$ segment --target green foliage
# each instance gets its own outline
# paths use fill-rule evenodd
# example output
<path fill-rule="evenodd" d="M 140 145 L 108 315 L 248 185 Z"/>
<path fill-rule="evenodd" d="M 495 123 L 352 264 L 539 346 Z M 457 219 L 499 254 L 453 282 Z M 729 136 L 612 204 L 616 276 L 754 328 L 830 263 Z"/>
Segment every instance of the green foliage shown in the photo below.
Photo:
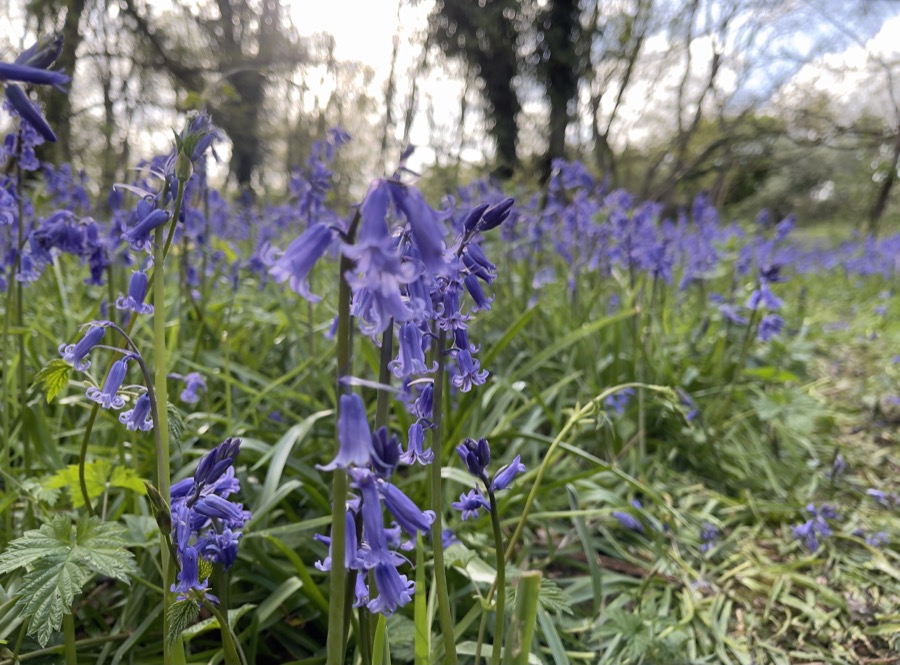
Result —
<path fill-rule="evenodd" d="M 174 646 L 178 639 L 185 630 L 196 621 L 199 616 L 200 606 L 198 602 L 193 598 L 188 598 L 174 602 L 169 608 L 168 616 L 169 624 L 166 640 L 170 646 Z"/>
<path fill-rule="evenodd" d="M 85 479 L 89 498 L 93 501 L 111 488 L 123 489 L 141 494 L 145 492 L 144 482 L 137 476 L 133 469 L 116 465 L 106 459 L 101 459 L 85 464 Z M 43 482 L 44 488 L 50 490 L 66 489 L 75 508 L 80 508 L 84 506 L 84 499 L 81 492 L 79 476 L 79 466 L 73 464 L 61 469 Z"/>
<path fill-rule="evenodd" d="M 68 378 L 71 367 L 68 363 L 59 358 L 55 358 L 37 372 L 34 378 L 34 385 L 40 384 L 48 404 L 54 400 L 68 383 Z"/>
<path fill-rule="evenodd" d="M 54 632 L 59 630 L 64 614 L 71 612 L 75 596 L 81 593 L 89 579 L 96 573 L 128 583 L 128 577 L 136 572 L 132 554 L 125 549 L 124 530 L 121 526 L 92 517 L 82 516 L 74 525 L 69 515 L 61 513 L 38 529 L 28 531 L 12 542 L 0 556 L 0 575 L 22 568 L 28 569 L 16 594 L 19 598 L 17 606 L 22 615 L 30 618 L 28 633 L 42 645 L 46 644 Z"/>

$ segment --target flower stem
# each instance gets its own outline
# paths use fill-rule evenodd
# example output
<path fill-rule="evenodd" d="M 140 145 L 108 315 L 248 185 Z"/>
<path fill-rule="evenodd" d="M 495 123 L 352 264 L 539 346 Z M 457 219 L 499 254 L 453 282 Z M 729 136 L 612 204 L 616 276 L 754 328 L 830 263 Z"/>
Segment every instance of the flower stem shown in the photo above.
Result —
<path fill-rule="evenodd" d="M 237 641 L 229 624 L 227 613 L 217 607 L 212 603 L 207 602 L 205 605 L 211 612 L 218 621 L 220 628 L 222 639 L 225 665 L 247 665 L 246 659 Z"/>
<path fill-rule="evenodd" d="M 75 625 L 74 616 L 71 612 L 63 615 L 64 648 L 65 660 L 65 665 L 77 665 L 77 653 L 75 635 Z"/>
<path fill-rule="evenodd" d="M 349 621 L 352 605 L 347 603 L 345 596 L 347 573 L 344 567 L 346 539 L 345 529 L 346 502 L 348 483 L 346 471 L 339 468 L 334 471 L 333 481 L 332 530 L 331 538 L 332 564 L 330 579 L 329 615 L 326 652 L 328 665 L 343 665 L 346 650 L 345 627 Z M 337 396 L 345 389 L 340 379 L 350 370 L 352 358 L 351 347 L 351 326 L 350 316 L 351 290 L 345 274 L 352 269 L 352 260 L 342 254 L 340 264 L 337 339 Z M 352 242 L 360 219 L 358 211 L 348 232 L 348 242 Z M 339 445 L 336 435 L 335 446 Z M 340 419 L 338 410 L 336 422 Z"/>
<path fill-rule="evenodd" d="M 178 221 L 184 193 L 185 181 L 179 180 L 168 243 L 164 236 L 165 225 L 160 225 L 155 231 L 153 282 L 154 311 L 153 316 L 155 378 L 154 383 L 157 417 L 154 423 L 157 465 L 157 487 L 161 495 L 166 501 L 170 501 L 170 464 L 167 377 L 165 283 L 165 255 Z M 169 607 L 175 602 L 175 594 L 170 590 L 175 578 L 175 569 L 162 532 L 160 552 L 163 575 L 164 603 L 163 611 L 164 635 L 169 633 Z M 168 664 L 184 658 L 179 644 L 172 648 L 167 643 L 164 649 L 164 662 Z"/>
<path fill-rule="evenodd" d="M 433 420 L 432 447 L 434 458 L 431 467 L 431 507 L 435 515 L 432 525 L 432 543 L 434 560 L 436 592 L 438 601 L 438 612 L 444 648 L 444 663 L 448 665 L 457 665 L 457 658 L 450 607 L 445 565 L 443 555 L 442 503 L 442 463 L 443 441 L 443 395 L 445 379 L 445 352 L 447 332 L 441 329 L 436 345 L 437 371 L 435 378 L 433 398 Z"/>
<path fill-rule="evenodd" d="M 495 622 L 491 663 L 495 665 L 499 665 L 501 656 L 501 649 L 503 638 L 505 603 L 505 555 L 497 503 L 495 495 L 488 485 L 487 492 L 491 508 L 491 519 L 496 551 L 496 576 L 497 596 L 495 612 Z"/>

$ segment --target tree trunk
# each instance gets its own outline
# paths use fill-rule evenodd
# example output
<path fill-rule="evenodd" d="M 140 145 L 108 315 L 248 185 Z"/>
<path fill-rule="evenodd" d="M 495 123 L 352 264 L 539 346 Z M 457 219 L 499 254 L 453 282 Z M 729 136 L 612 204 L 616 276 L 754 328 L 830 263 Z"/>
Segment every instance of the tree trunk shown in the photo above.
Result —
<path fill-rule="evenodd" d="M 868 224 L 868 231 L 873 236 L 877 236 L 880 221 L 887 207 L 890 197 L 891 191 L 896 180 L 898 167 L 900 167 L 900 127 L 897 127 L 894 139 L 893 149 L 891 163 L 891 167 L 880 187 L 877 197 L 869 215 Z"/>

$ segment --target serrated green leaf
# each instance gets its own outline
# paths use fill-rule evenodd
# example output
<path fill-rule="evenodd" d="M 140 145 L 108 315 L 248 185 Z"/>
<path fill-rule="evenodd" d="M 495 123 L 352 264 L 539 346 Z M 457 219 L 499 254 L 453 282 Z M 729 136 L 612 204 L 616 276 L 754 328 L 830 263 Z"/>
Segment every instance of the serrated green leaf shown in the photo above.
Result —
<path fill-rule="evenodd" d="M 541 607 L 548 611 L 556 613 L 573 614 L 571 607 L 571 601 L 563 590 L 556 583 L 551 580 L 543 577 L 540 582 L 539 593 L 538 599 Z M 510 587 L 507 591 L 507 606 L 514 606 L 517 601 L 516 587 Z"/>
<path fill-rule="evenodd" d="M 68 383 L 68 377 L 71 367 L 67 362 L 59 358 L 52 360 L 35 374 L 33 385 L 41 384 L 41 388 L 48 404 L 57 396 Z"/>
<path fill-rule="evenodd" d="M 114 467 L 109 460 L 102 459 L 85 464 L 85 481 L 89 498 L 93 500 L 101 496 L 108 487 L 117 487 L 143 494 L 145 490 L 143 482 L 130 468 L 118 466 Z M 81 490 L 79 476 L 79 470 L 77 465 L 70 465 L 58 471 L 44 482 L 44 487 L 48 489 L 58 489 L 65 488 L 68 492 L 76 509 L 85 505 Z"/>
<path fill-rule="evenodd" d="M 183 631 L 194 623 L 199 616 L 200 606 L 194 599 L 189 598 L 177 601 L 170 605 L 167 617 L 169 621 L 168 630 L 166 637 L 167 644 L 171 647 L 174 646 Z"/>
<path fill-rule="evenodd" d="M 180 411 L 173 403 L 167 402 L 168 424 L 170 446 L 176 450 L 180 451 L 182 445 L 185 427 Z"/>
<path fill-rule="evenodd" d="M 70 612 L 74 599 L 95 572 L 128 583 L 128 576 L 136 571 L 132 554 L 124 549 L 123 528 L 115 523 L 103 522 L 97 517 L 83 517 L 74 525 L 68 515 L 57 515 L 50 523 L 26 532 L 19 538 L 10 543 L 6 551 L 0 554 L 0 575 L 25 567 L 30 567 L 18 591 L 19 599 L 17 605 L 24 616 L 31 616 L 28 631 L 44 647 L 54 632 L 59 630 L 64 613 Z"/>
<path fill-rule="evenodd" d="M 455 542 L 445 549 L 445 565 L 465 567 L 472 561 L 477 558 L 477 554 L 461 543 Z"/>

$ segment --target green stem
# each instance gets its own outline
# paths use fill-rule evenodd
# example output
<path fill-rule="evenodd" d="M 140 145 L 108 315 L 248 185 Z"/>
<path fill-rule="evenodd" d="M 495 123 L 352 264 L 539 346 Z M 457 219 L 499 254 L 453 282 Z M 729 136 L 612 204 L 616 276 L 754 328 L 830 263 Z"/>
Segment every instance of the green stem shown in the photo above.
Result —
<path fill-rule="evenodd" d="M 496 551 L 496 574 L 495 584 L 498 591 L 495 612 L 495 622 L 491 663 L 495 665 L 499 665 L 501 656 L 501 647 L 503 639 L 505 604 L 505 557 L 497 503 L 495 496 L 488 485 L 487 492 L 491 508 L 491 519 Z M 480 652 L 480 647 L 475 652 Z"/>
<path fill-rule="evenodd" d="M 25 363 L 25 341 L 23 307 L 23 285 L 22 281 L 16 281 L 16 323 L 19 330 L 18 340 L 18 372 L 20 419 L 24 418 L 27 401 L 27 389 Z M 17 178 L 16 182 L 18 203 L 18 239 L 16 256 L 14 265 L 13 276 L 19 272 L 21 261 L 21 254 L 24 244 L 24 195 L 22 183 L 22 167 L 17 163 L 16 168 Z M 31 469 L 31 453 L 30 438 L 24 426 L 21 431 L 23 446 L 24 467 L 26 475 L 30 475 Z M 21 145 L 21 132 L 20 132 L 18 145 Z"/>
<path fill-rule="evenodd" d="M 3 438 L 3 451 L 0 463 L 4 468 L 12 469 L 13 451 L 11 444 L 12 438 L 9 408 L 10 404 L 9 394 L 10 390 L 9 379 L 9 353 L 3 353 L 3 373 L 1 378 L 3 399 L 2 406 Z M 10 306 L 11 302 L 12 284 L 15 278 L 10 273 L 7 289 L 2 339 L 4 349 L 10 349 L 9 333 L 11 314 Z M 0 537 L 0 544 L 5 544 L 7 537 L 11 539 L 13 532 L 13 509 L 5 510 L 4 520 L 5 528 L 3 533 Z"/>
<path fill-rule="evenodd" d="M 347 576 L 344 568 L 346 539 L 345 529 L 346 519 L 346 500 L 348 487 L 347 472 L 340 468 L 335 470 L 333 478 L 332 532 L 331 536 L 332 566 L 330 577 L 330 591 L 326 665 L 343 665 L 346 650 L 345 627 L 349 621 L 352 605 L 348 606 L 345 596 Z M 345 274 L 352 269 L 352 260 L 342 255 L 340 261 L 337 343 L 336 395 L 340 395 L 344 389 L 341 379 L 350 371 L 352 358 L 351 351 L 351 326 L 350 313 L 351 291 Z M 358 211 L 348 232 L 350 243 L 353 238 L 361 216 Z M 339 419 L 340 398 L 338 398 L 336 423 Z M 336 453 L 339 445 L 337 435 L 335 439 Z"/>
<path fill-rule="evenodd" d="M 504 665 L 527 665 L 538 611 L 540 586 L 542 575 L 540 571 L 527 571 L 520 576 L 517 592 L 517 604 L 505 650 Z"/>
<path fill-rule="evenodd" d="M 87 512 L 90 517 L 94 514 L 91 500 L 88 491 L 86 479 L 86 463 L 87 451 L 91 432 L 99 409 L 95 407 L 90 412 L 88 420 L 82 440 L 80 451 L 78 469 L 79 484 L 83 501 Z"/>
<path fill-rule="evenodd" d="M 184 194 L 185 182 L 179 179 L 169 236 L 164 245 L 164 224 L 156 228 L 154 242 L 153 298 L 154 366 L 155 371 L 154 388 L 157 411 L 154 426 L 156 437 L 157 477 L 157 487 L 161 495 L 166 501 L 170 501 L 170 462 L 167 383 L 165 274 L 166 249 L 170 245 L 179 216 Z M 164 601 L 163 611 L 164 635 L 169 633 L 169 608 L 175 601 L 175 595 L 170 586 L 175 582 L 175 568 L 165 541 L 165 536 L 160 533 L 160 552 L 163 577 Z M 165 643 L 164 652 L 164 664 L 183 661 L 183 653 L 179 642 L 174 648 Z"/>
<path fill-rule="evenodd" d="M 13 653 L 15 657 L 0 661 L 0 665 L 15 665 L 18 663 L 47 657 L 64 651 L 65 645 L 56 645 L 36 650 L 23 655 L 18 655 L 18 649 Z M 131 636 L 131 631 L 82 639 L 75 642 L 76 647 L 86 647 L 104 644 L 110 642 L 123 641 L 127 639 Z M 24 635 L 24 628 L 21 634 Z"/>
<path fill-rule="evenodd" d="M 223 643 L 224 659 L 225 665 L 247 665 L 247 661 L 231 628 L 228 621 L 227 614 L 217 607 L 212 603 L 205 603 L 205 605 L 219 622 Z"/>
<path fill-rule="evenodd" d="M 438 336 L 436 351 L 438 367 L 435 378 L 433 398 L 434 407 L 433 418 L 432 448 L 434 457 L 431 467 L 431 507 L 435 515 L 432 525 L 432 539 L 435 573 L 435 583 L 438 602 L 438 613 L 444 647 L 444 663 L 448 665 L 457 665 L 457 657 L 450 608 L 448 589 L 443 553 L 442 512 L 442 462 L 443 440 L 443 397 L 445 378 L 445 350 L 447 333 L 443 329 Z"/>
<path fill-rule="evenodd" d="M 77 651 L 75 635 L 75 626 L 74 615 L 71 613 L 65 613 L 63 617 L 64 649 L 65 659 L 65 665 L 77 665 Z"/>

